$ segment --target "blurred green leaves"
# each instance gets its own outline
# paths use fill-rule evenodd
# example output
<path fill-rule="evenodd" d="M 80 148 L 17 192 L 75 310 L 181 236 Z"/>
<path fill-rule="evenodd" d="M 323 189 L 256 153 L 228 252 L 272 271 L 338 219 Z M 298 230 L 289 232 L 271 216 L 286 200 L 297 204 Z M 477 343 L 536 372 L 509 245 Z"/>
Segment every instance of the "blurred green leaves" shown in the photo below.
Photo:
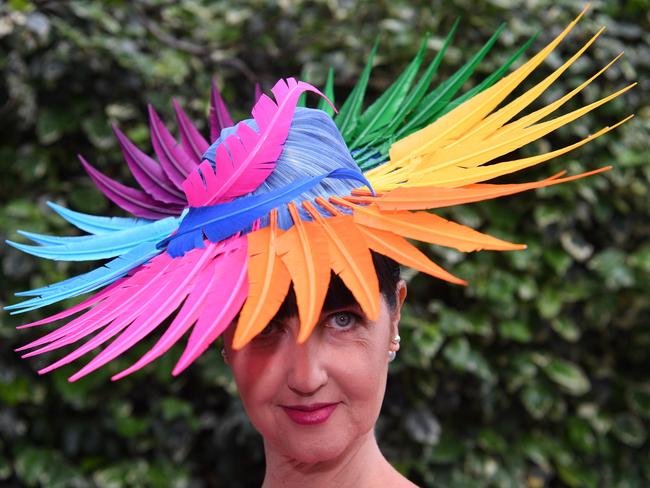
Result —
<path fill-rule="evenodd" d="M 567 43 L 551 56 L 550 67 L 556 66 L 602 24 L 608 29 L 586 56 L 541 96 L 547 104 L 579 84 L 625 48 L 625 56 L 575 101 L 583 105 L 634 80 L 641 84 L 610 104 L 520 151 L 526 157 L 543 148 L 560 148 L 636 112 L 635 118 L 610 134 L 520 177 L 533 180 L 567 168 L 571 174 L 612 163 L 615 169 L 596 177 L 540 191 L 447 210 L 441 214 L 500 237 L 529 245 L 525 252 L 467 254 L 423 247 L 440 264 L 470 282 L 466 289 L 408 273 L 409 296 L 400 331 L 403 340 L 397 361 L 391 364 L 388 391 L 377 434 L 388 458 L 417 484 L 429 487 L 638 487 L 650 485 L 650 386 L 648 382 L 650 294 L 650 44 L 647 0 L 596 3 Z M 105 173 L 128 184 L 132 181 L 109 126 L 116 122 L 144 151 L 151 152 L 145 104 L 152 103 L 171 127 L 171 99 L 175 96 L 206 135 L 209 80 L 216 79 L 235 119 L 247 117 L 256 80 L 267 90 L 277 78 L 305 72 L 321 88 L 333 67 L 336 100 L 344 100 L 362 71 L 378 33 L 381 39 L 365 96 L 370 104 L 414 56 L 426 32 L 430 32 L 424 64 L 431 62 L 458 16 L 462 17 L 454 40 L 445 54 L 434 82 L 441 83 L 486 42 L 503 19 L 507 26 L 493 49 L 459 93 L 465 93 L 505 62 L 513 48 L 540 31 L 535 50 L 575 16 L 582 5 L 535 0 L 523 4 L 507 0 L 433 3 L 424 1 L 290 2 L 180 0 L 175 2 L 135 1 L 44 2 L 12 0 L 0 5 L 0 157 L 0 236 L 18 240 L 17 228 L 43 233 L 74 234 L 43 204 L 49 199 L 83 212 L 122 215 L 92 185 L 75 158 L 79 152 Z M 215 348 L 179 378 L 170 378 L 174 352 L 139 374 L 112 384 L 109 370 L 70 384 L 66 379 L 73 368 L 40 378 L 34 372 L 55 358 L 19 360 L 13 349 L 38 336 L 38 330 L 12 330 L 18 324 L 44 316 L 44 311 L 24 316 L 0 316 L 0 484 L 19 486 L 64 486 L 245 487 L 261 485 L 263 466 L 262 444 L 245 416 L 230 377 Z M 2 304 L 13 303 L 12 293 L 64 279 L 82 267 L 31 259 L 0 243 Z M 116 366 L 125 367 L 138 358 L 137 352 Z"/>

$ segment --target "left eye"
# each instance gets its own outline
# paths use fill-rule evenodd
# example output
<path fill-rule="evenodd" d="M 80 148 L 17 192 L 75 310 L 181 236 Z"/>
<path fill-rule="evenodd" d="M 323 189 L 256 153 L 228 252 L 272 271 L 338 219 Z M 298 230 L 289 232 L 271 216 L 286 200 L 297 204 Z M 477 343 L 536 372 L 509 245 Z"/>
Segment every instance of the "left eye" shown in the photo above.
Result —
<path fill-rule="evenodd" d="M 347 312 L 340 312 L 334 314 L 329 317 L 328 322 L 331 327 L 338 329 L 350 329 L 356 324 L 357 320 L 355 315 L 351 313 Z"/>

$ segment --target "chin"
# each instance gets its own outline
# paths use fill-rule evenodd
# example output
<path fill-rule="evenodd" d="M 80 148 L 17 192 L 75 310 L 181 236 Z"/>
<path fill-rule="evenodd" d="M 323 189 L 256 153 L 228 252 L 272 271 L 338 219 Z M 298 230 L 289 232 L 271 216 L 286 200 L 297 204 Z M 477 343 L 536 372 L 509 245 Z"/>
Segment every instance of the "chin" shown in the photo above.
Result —
<path fill-rule="evenodd" d="M 309 464 L 325 462 L 335 459 L 344 453 L 349 446 L 353 443 L 354 439 L 350 437 L 341 435 L 341 432 L 331 432 L 319 435 L 315 432 L 307 433 L 293 432 L 279 440 L 279 445 L 275 446 L 287 456 L 298 462 Z"/>

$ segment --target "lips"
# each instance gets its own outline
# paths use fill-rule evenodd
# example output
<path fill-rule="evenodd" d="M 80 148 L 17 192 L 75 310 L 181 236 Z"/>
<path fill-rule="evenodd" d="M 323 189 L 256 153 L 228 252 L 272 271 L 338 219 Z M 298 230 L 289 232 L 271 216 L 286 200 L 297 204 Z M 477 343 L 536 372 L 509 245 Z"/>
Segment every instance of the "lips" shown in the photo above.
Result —
<path fill-rule="evenodd" d="M 338 403 L 314 403 L 316 404 L 294 405 L 282 405 L 283 409 L 290 419 L 294 422 L 301 425 L 315 425 L 323 423 L 330 417 L 338 405 Z"/>

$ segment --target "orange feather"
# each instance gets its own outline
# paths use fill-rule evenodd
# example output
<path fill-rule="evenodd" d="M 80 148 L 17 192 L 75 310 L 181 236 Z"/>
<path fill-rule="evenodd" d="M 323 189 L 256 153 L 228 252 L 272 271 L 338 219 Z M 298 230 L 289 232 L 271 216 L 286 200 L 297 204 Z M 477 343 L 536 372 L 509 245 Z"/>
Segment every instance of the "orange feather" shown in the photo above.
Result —
<path fill-rule="evenodd" d="M 282 232 L 277 226 L 277 210 L 273 209 L 270 214 L 270 221 L 269 226 L 248 234 L 248 269 L 249 291 L 248 297 L 241 311 L 233 339 L 233 348 L 237 350 L 242 348 L 263 330 L 277 312 L 286 297 L 291 281 L 290 273 L 276 252 L 276 243 Z"/>
<path fill-rule="evenodd" d="M 276 247 L 278 254 L 287 268 L 293 282 L 300 321 L 299 343 L 305 342 L 318 321 L 329 285 L 330 275 L 328 244 L 327 237 L 322 227 L 314 222 L 302 222 L 295 204 L 291 203 L 287 206 L 295 224 L 279 238 Z"/>
<path fill-rule="evenodd" d="M 525 245 L 510 243 L 479 232 L 457 223 L 449 221 L 436 215 L 425 212 L 398 211 L 394 212 L 381 212 L 375 205 L 363 206 L 353 205 L 338 197 L 330 197 L 331 201 L 337 204 L 352 207 L 354 211 L 354 221 L 359 224 L 378 229 L 390 231 L 408 238 L 454 248 L 462 252 L 478 251 L 483 249 L 496 250 L 516 250 L 525 249 Z"/>
<path fill-rule="evenodd" d="M 355 226 L 352 215 L 341 215 L 328 218 L 324 218 L 310 202 L 306 201 L 302 204 L 318 224 L 322 226 L 328 238 L 330 267 L 343 281 L 370 320 L 375 320 L 379 317 L 381 299 L 378 281 L 370 252 L 363 235 Z"/>
<path fill-rule="evenodd" d="M 607 166 L 596 170 L 562 178 L 560 177 L 564 172 L 555 175 L 540 181 L 517 184 L 472 184 L 457 188 L 451 188 L 430 186 L 424 187 L 399 187 L 378 197 L 367 195 L 344 197 L 347 201 L 366 204 L 373 203 L 381 210 L 387 211 L 402 210 L 418 210 L 439 208 L 492 199 L 533 189 L 545 187 L 567 182 L 589 176 L 609 170 L 612 166 Z"/>
<path fill-rule="evenodd" d="M 374 251 L 391 258 L 403 265 L 407 266 L 437 278 L 465 286 L 467 282 L 451 274 L 432 261 L 416 247 L 402 237 L 390 232 L 366 227 L 361 225 L 357 225 L 357 229 L 359 229 L 364 236 L 369 247 Z"/>

